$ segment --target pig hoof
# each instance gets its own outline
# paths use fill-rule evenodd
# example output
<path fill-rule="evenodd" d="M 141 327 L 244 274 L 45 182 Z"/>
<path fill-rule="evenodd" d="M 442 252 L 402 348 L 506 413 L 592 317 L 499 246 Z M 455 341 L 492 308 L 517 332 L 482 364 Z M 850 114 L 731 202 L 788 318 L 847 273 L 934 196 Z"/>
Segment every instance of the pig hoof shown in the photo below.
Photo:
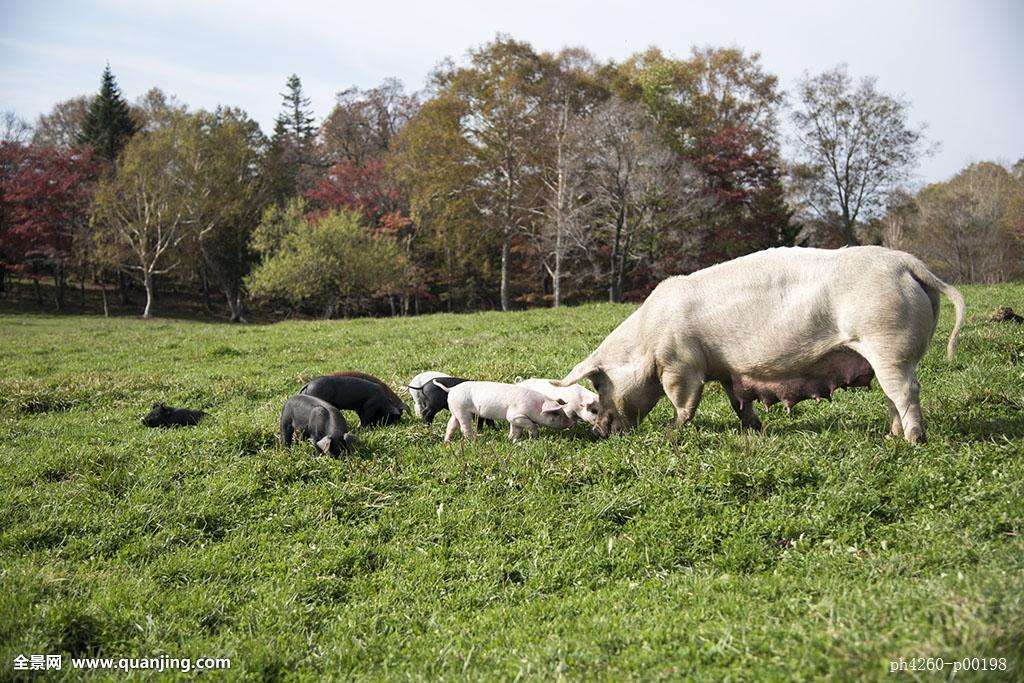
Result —
<path fill-rule="evenodd" d="M 741 423 L 743 428 L 757 432 L 761 432 L 763 429 L 762 424 L 760 420 L 755 418 L 755 419 L 747 422 Z"/>
<path fill-rule="evenodd" d="M 913 427 L 906 431 L 905 436 L 907 442 L 914 445 L 923 444 L 927 443 L 927 439 L 923 430 L 917 427 Z"/>
<path fill-rule="evenodd" d="M 666 438 L 671 445 L 678 445 L 683 442 L 685 437 L 684 432 L 684 427 L 676 424 L 666 427 L 665 434 Z"/>

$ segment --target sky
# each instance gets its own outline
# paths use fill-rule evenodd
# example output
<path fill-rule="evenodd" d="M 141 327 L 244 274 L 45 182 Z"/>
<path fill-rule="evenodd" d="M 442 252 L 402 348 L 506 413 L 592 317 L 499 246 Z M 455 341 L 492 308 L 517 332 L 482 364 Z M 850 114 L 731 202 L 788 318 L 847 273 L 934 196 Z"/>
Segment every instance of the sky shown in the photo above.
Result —
<path fill-rule="evenodd" d="M 779 77 L 782 87 L 791 93 L 800 77 L 846 63 L 854 76 L 877 76 L 880 89 L 907 97 L 913 103 L 912 120 L 927 125 L 928 140 L 939 143 L 939 150 L 919 164 L 917 183 L 944 180 L 972 161 L 1012 162 L 1024 156 L 1024 0 L 904 0 L 732 2 L 726 1 L 518 1 L 497 3 L 456 0 L 365 2 L 293 0 L 283 3 L 230 0 L 117 0 L 66 2 L 59 0 L 0 0 L 0 110 L 11 110 L 30 121 L 62 99 L 97 91 L 101 71 L 108 61 L 130 101 L 155 85 L 193 107 L 212 108 L 221 103 L 242 107 L 270 131 L 287 75 L 298 73 L 319 119 L 329 113 L 336 92 L 350 86 L 371 87 L 388 77 L 398 77 L 412 90 L 421 88 L 429 71 L 443 58 L 463 59 L 467 51 L 503 32 L 545 51 L 582 44 L 600 59 L 622 59 L 651 45 L 683 57 L 695 46 L 725 46 L 760 52 L 764 66 Z"/>

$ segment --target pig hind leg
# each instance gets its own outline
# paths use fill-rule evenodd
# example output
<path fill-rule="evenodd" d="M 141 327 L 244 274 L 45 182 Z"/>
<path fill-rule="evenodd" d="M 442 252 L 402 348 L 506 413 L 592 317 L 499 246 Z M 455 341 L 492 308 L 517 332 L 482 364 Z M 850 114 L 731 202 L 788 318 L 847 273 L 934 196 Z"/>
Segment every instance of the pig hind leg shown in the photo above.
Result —
<path fill-rule="evenodd" d="M 886 395 L 886 401 L 889 415 L 890 433 L 894 436 L 903 436 L 903 429 L 902 422 L 899 411 L 893 401 Z"/>
<path fill-rule="evenodd" d="M 450 407 L 453 418 L 458 424 L 461 429 L 463 435 L 466 439 L 471 441 L 475 439 L 476 435 L 476 416 L 470 411 L 463 408 L 455 407 Z M 448 424 L 451 425 L 451 419 Z"/>
<path fill-rule="evenodd" d="M 849 345 L 866 359 L 871 366 L 882 390 L 888 400 L 890 432 L 897 434 L 897 421 L 905 439 L 912 444 L 926 441 L 919 396 L 920 386 L 916 374 L 916 366 L 926 352 L 937 321 L 937 297 L 926 291 L 912 278 L 908 276 L 888 303 L 892 309 L 890 315 L 880 320 L 874 313 L 851 321 L 852 337 L 860 336 L 860 341 Z M 899 320 L 896 326 L 890 320 Z"/>
<path fill-rule="evenodd" d="M 459 419 L 453 414 L 448 421 L 444 441 L 446 443 L 451 442 L 459 428 Z"/>
<path fill-rule="evenodd" d="M 886 396 L 889 416 L 890 430 L 894 435 L 901 432 L 908 442 L 914 444 L 925 441 L 925 432 L 920 403 L 920 385 L 916 375 L 916 365 L 919 357 L 908 360 L 895 360 L 893 356 L 906 358 L 917 354 L 901 354 L 890 341 L 888 346 L 884 343 L 877 344 L 863 343 L 857 344 L 855 348 L 870 364 L 882 390 Z"/>
<path fill-rule="evenodd" d="M 926 441 L 919 397 L 920 386 L 913 366 L 880 364 L 875 369 L 875 373 L 881 387 L 891 405 L 890 412 L 890 428 L 895 433 L 895 424 L 898 419 L 905 440 L 913 444 Z"/>

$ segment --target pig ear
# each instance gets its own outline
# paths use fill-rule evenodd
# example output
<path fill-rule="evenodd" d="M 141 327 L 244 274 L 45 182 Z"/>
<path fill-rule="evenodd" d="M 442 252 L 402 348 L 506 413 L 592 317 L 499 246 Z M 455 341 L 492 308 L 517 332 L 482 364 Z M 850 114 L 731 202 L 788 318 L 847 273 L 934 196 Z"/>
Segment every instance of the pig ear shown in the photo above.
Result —
<path fill-rule="evenodd" d="M 599 363 L 591 357 L 588 358 L 576 365 L 570 373 L 566 377 L 561 380 L 552 381 L 551 384 L 558 387 L 566 387 L 571 386 L 586 378 L 600 370 Z"/>
<path fill-rule="evenodd" d="M 545 400 L 542 406 L 542 412 L 546 413 L 557 412 L 562 410 L 563 403 L 557 401 L 551 400 Z"/>
<path fill-rule="evenodd" d="M 316 442 L 316 446 L 322 453 L 326 454 L 330 452 L 331 443 L 331 439 L 329 436 L 325 436 L 320 440 Z"/>

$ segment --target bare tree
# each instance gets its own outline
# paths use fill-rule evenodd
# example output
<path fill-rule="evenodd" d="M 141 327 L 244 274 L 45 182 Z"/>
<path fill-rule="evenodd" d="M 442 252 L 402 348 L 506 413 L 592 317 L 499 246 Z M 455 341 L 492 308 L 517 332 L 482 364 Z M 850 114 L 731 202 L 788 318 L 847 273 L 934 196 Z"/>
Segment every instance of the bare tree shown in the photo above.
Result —
<path fill-rule="evenodd" d="M 529 45 L 499 35 L 496 40 L 470 53 L 471 64 L 443 77 L 443 91 L 456 99 L 463 108 L 459 122 L 460 132 L 471 153 L 459 161 L 459 165 L 469 169 L 470 181 L 460 192 L 471 201 L 486 224 L 486 229 L 494 234 L 500 242 L 500 299 L 503 312 L 511 308 L 512 239 L 526 231 L 537 215 L 541 199 L 539 177 L 542 125 L 541 119 L 543 63 Z"/>
<path fill-rule="evenodd" d="M 0 113 L 0 142 L 20 143 L 19 144 L 28 142 L 32 134 L 32 129 L 30 125 L 22 119 L 14 112 L 14 111 L 6 110 Z"/>
<path fill-rule="evenodd" d="M 49 113 L 40 115 L 37 121 L 33 138 L 35 144 L 63 149 L 69 149 L 77 145 L 92 98 L 86 95 L 83 95 L 59 102 L 53 106 Z"/>
<path fill-rule="evenodd" d="M 586 142 L 580 134 L 580 123 L 607 94 L 597 85 L 595 74 L 597 66 L 592 56 L 582 48 L 567 48 L 549 60 L 544 115 L 547 131 L 543 137 L 551 148 L 546 150 L 541 177 L 547 196 L 541 211 L 543 216 L 535 241 L 542 256 L 543 266 L 552 280 L 553 306 L 558 307 L 562 302 L 562 285 L 566 259 L 574 247 L 572 233 L 579 233 L 581 219 L 589 198 L 585 191 L 585 166 L 578 157 L 585 152 Z"/>
<path fill-rule="evenodd" d="M 908 120 L 910 104 L 904 99 L 879 92 L 874 78 L 865 78 L 855 85 L 844 64 L 816 76 L 805 76 L 798 86 L 799 107 L 793 112 L 798 158 L 792 170 L 806 191 L 806 203 L 822 218 L 838 214 L 844 239 L 848 245 L 857 245 L 856 223 L 871 217 L 881 210 L 888 192 L 908 179 L 918 160 L 928 152 L 923 146 L 923 128 L 913 128 Z"/>
<path fill-rule="evenodd" d="M 644 253 L 649 255 L 656 249 L 651 245 L 657 238 L 658 228 L 675 222 L 704 209 L 704 188 L 699 174 L 670 149 L 655 129 L 650 118 L 640 105 L 614 98 L 597 107 L 576 131 L 577 149 L 584 150 L 575 160 L 585 168 L 587 190 L 590 197 L 584 222 L 588 228 L 578 236 L 586 241 L 602 243 L 606 247 L 607 261 L 604 269 L 609 301 L 621 301 L 626 274 L 634 260 Z M 596 250 L 588 248 L 587 252 L 597 269 Z"/>
<path fill-rule="evenodd" d="M 909 249 L 912 242 L 915 221 L 918 219 L 918 208 L 913 196 L 901 189 L 890 193 L 885 214 L 880 220 L 881 228 L 881 240 L 883 245 L 894 249 L 903 250 Z"/>
<path fill-rule="evenodd" d="M 392 139 L 418 110 L 419 102 L 417 94 L 407 94 L 401 81 L 394 78 L 388 78 L 377 87 L 365 90 L 353 87 L 337 93 L 335 106 L 322 125 L 319 133 L 321 146 L 326 163 L 331 164 L 346 161 L 362 164 L 371 159 L 378 159 L 390 148 Z"/>

